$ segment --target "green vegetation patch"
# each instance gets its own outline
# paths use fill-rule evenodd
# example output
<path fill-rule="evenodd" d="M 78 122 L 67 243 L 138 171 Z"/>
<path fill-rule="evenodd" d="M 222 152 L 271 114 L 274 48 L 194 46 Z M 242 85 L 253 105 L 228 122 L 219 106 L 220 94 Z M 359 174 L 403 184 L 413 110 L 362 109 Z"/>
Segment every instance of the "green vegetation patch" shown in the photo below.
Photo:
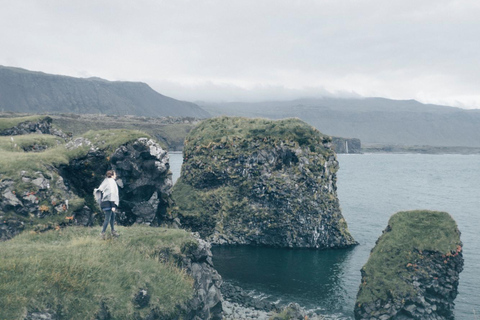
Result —
<path fill-rule="evenodd" d="M 82 136 L 90 141 L 98 147 L 108 152 L 113 153 L 119 146 L 138 139 L 141 138 L 152 138 L 147 133 L 140 131 L 136 130 L 118 129 L 109 129 L 111 130 L 89 131 Z"/>
<path fill-rule="evenodd" d="M 390 218 L 387 229 L 379 239 L 368 260 L 362 270 L 365 276 L 356 303 L 372 302 L 379 298 L 385 300 L 389 296 L 404 296 L 408 294 L 414 294 L 411 284 L 411 278 L 414 272 L 422 272 L 411 267 L 420 259 L 424 259 L 423 252 L 430 251 L 448 255 L 456 252 L 461 245 L 459 229 L 453 219 L 447 212 L 427 211 L 416 211 L 398 212 Z"/>
<path fill-rule="evenodd" d="M 0 131 L 2 131 L 6 129 L 12 128 L 23 122 L 36 122 L 43 119 L 47 118 L 47 116 L 37 115 L 33 115 L 35 116 L 18 117 L 10 118 L 4 117 L 6 118 L 0 118 Z"/>
<path fill-rule="evenodd" d="M 183 248 L 189 248 L 194 241 L 189 234 L 181 230 L 175 230 L 136 226 L 128 228 L 118 227 L 121 237 L 104 241 L 99 238 L 99 229 L 73 227 L 39 234 L 32 232 L 22 234 L 2 244 L 0 248 L 0 319 L 22 319 L 28 311 L 53 310 L 61 319 L 93 319 L 103 300 L 114 319 L 134 319 L 137 312 L 143 319 L 153 308 L 165 315 L 175 314 L 177 306 L 187 301 L 193 295 L 193 280 L 171 262 L 164 262 L 158 254 L 163 251 L 180 254 Z M 132 301 L 140 289 L 146 289 L 151 297 L 148 307 L 140 308 Z"/>
<path fill-rule="evenodd" d="M 0 151 L 15 152 L 20 152 L 32 147 L 36 145 L 43 146 L 46 148 L 54 147 L 64 143 L 64 140 L 56 136 L 43 134 L 31 134 L 29 135 L 7 136 L 0 136 Z"/>
<path fill-rule="evenodd" d="M 253 119 L 238 117 L 228 117 L 224 116 L 203 121 L 200 125 L 193 129 L 187 137 L 187 140 L 195 146 L 216 142 L 241 139 L 249 140 L 264 137 L 268 137 L 272 139 L 289 140 L 297 141 L 301 146 L 308 145 L 316 146 L 320 143 L 320 138 L 326 137 L 313 127 L 302 121 L 296 118 L 282 119 L 284 120 Z"/>

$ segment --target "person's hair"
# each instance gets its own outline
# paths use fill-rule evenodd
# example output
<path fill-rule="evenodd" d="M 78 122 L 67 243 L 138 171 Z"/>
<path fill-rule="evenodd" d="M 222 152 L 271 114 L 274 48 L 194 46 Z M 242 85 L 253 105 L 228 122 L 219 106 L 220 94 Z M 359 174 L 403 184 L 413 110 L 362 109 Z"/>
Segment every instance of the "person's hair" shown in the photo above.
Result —
<path fill-rule="evenodd" d="M 106 177 L 108 178 L 112 178 L 113 177 L 115 173 L 114 170 L 108 170 L 106 173 Z"/>

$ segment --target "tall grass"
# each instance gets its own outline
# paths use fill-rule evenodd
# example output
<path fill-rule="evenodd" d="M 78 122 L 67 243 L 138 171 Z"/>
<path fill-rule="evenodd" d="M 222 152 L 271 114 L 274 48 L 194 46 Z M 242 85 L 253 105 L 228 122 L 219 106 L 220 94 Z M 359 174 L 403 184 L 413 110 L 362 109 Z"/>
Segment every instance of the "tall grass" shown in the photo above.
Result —
<path fill-rule="evenodd" d="M 73 227 L 39 234 L 33 233 L 24 233 L 0 245 L 0 319 L 22 319 L 28 311 L 52 310 L 62 319 L 91 319 L 99 309 L 101 301 L 105 302 L 114 319 L 133 319 L 136 312 L 144 317 L 152 308 L 163 314 L 174 314 L 176 307 L 190 298 L 193 291 L 193 280 L 171 263 L 161 262 L 157 254 L 163 250 L 180 253 L 182 246 L 193 241 L 186 232 L 179 230 L 172 230 L 144 227 L 118 228 L 123 236 L 105 241 L 98 238 L 99 229 Z M 140 309 L 135 306 L 133 298 L 140 289 L 146 289 L 151 297 L 148 308 Z"/>

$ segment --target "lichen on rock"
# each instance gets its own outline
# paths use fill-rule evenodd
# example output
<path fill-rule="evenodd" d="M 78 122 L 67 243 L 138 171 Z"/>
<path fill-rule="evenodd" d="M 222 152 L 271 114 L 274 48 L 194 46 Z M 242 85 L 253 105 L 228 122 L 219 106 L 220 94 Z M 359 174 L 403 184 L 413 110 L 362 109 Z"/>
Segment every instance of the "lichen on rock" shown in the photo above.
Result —
<path fill-rule="evenodd" d="M 460 240 L 460 233 L 454 220 L 448 213 L 432 211 L 410 211 L 396 213 L 390 219 L 388 225 L 372 250 L 369 260 L 361 270 L 362 279 L 355 306 L 355 319 L 454 319 L 453 310 L 459 282 L 459 275 L 463 268 L 462 244 Z"/>
<path fill-rule="evenodd" d="M 336 156 L 331 146 L 331 139 L 309 125 L 297 119 L 289 119 L 277 121 L 231 117 L 222 117 L 207 120 L 191 131 L 185 140 L 184 161 L 180 178 L 177 182 L 172 193 L 175 203 L 172 214 L 180 218 L 182 225 L 200 233 L 203 237 L 217 244 L 245 244 L 287 247 L 325 248 L 339 248 L 357 244 L 349 232 L 341 213 L 336 192 L 336 174 L 338 167 Z"/>

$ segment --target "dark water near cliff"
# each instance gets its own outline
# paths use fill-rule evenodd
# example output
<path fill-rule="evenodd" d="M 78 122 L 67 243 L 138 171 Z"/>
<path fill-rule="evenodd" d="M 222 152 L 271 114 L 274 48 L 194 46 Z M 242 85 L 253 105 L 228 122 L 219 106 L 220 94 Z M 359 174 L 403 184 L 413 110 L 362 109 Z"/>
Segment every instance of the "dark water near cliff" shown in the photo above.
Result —
<path fill-rule="evenodd" d="M 316 310 L 332 319 L 353 319 L 354 302 L 360 281 L 360 269 L 366 262 L 370 252 L 392 214 L 402 210 L 425 209 L 449 212 L 457 222 L 462 235 L 465 264 L 461 277 L 455 312 L 456 319 L 475 319 L 480 313 L 480 155 L 365 154 L 361 155 L 338 155 L 340 169 L 337 176 L 338 195 L 343 214 L 347 221 L 351 232 L 360 245 L 352 249 L 325 251 L 238 247 L 213 249 L 215 266 L 225 280 L 264 296 L 273 301 L 294 301 L 307 308 Z M 172 172 L 178 171 L 181 164 L 181 154 L 171 155 Z"/>

